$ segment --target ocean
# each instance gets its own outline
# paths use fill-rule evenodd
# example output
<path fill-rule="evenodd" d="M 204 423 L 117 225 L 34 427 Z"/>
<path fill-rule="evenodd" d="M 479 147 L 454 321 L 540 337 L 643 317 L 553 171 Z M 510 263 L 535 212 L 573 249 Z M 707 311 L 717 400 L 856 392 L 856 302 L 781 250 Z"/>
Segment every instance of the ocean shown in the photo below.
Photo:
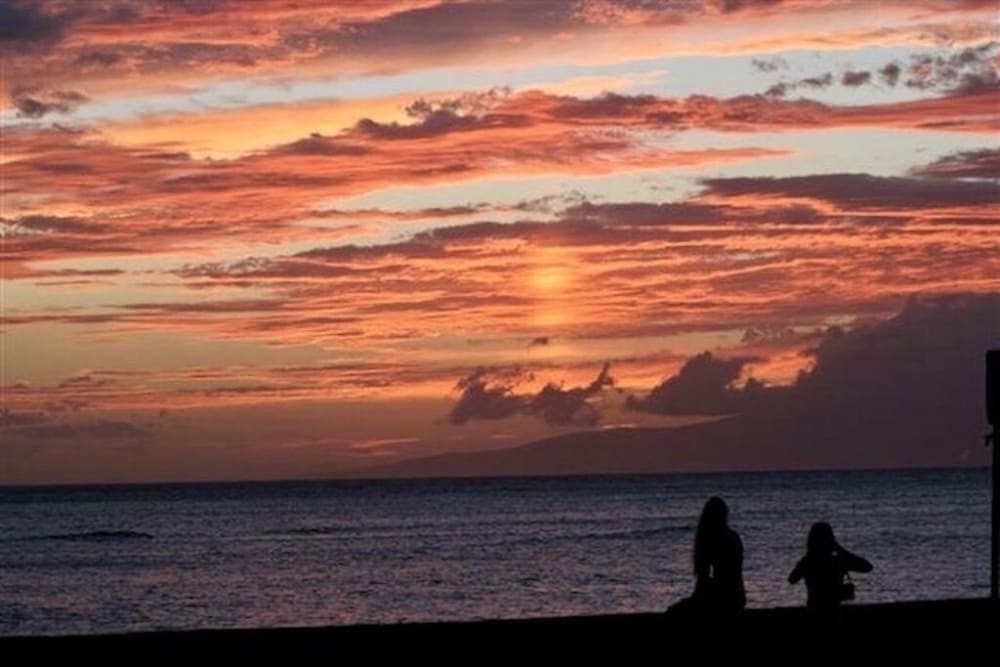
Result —
<path fill-rule="evenodd" d="M 875 471 L 381 481 L 331 481 L 0 488 L 0 635 L 99 633 L 171 629 L 293 626 L 479 619 L 659 611 L 691 592 L 691 547 L 698 515 L 707 497 L 720 494 L 730 507 L 730 524 L 743 538 L 748 607 L 804 605 L 805 587 L 788 585 L 786 576 L 804 551 L 807 532 L 813 521 L 830 521 L 842 545 L 874 563 L 874 572 L 854 577 L 858 602 L 984 597 L 989 587 L 989 469 Z"/>

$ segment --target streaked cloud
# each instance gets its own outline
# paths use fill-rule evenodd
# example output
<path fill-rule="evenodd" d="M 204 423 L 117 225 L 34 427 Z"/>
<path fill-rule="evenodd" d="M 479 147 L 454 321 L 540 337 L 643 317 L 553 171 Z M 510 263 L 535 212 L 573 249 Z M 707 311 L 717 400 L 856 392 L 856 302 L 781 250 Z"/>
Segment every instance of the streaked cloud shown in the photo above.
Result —
<path fill-rule="evenodd" d="M 377 456 L 379 460 L 518 444 L 557 433 L 616 424 L 677 424 L 794 394 L 861 370 L 836 355 L 841 342 L 859 359 L 920 324 L 949 327 L 948 310 L 989 309 L 1000 287 L 997 211 L 998 50 L 995 2 L 731 0 L 662 3 L 637 0 L 313 2 L 12 1 L 0 3 L 0 47 L 5 63 L 0 227 L 5 361 L 0 400 L 5 480 L 210 478 L 279 475 L 323 476 Z"/>

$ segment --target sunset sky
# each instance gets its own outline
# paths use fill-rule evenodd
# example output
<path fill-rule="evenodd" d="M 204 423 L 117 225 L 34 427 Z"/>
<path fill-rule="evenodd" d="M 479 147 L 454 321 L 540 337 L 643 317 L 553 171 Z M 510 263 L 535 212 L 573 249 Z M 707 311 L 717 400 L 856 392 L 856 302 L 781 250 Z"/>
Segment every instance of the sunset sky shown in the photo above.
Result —
<path fill-rule="evenodd" d="M 0 0 L 2 127 L 0 483 L 323 477 L 354 467 L 441 452 L 507 447 L 570 431 L 628 425 L 667 426 L 698 418 L 645 397 L 703 351 L 727 388 L 789 385 L 813 367 L 817 342 L 831 326 L 849 330 L 897 315 L 912 295 L 1000 294 L 1000 14 L 996 0 L 347 0 L 311 3 L 304 0 Z"/>

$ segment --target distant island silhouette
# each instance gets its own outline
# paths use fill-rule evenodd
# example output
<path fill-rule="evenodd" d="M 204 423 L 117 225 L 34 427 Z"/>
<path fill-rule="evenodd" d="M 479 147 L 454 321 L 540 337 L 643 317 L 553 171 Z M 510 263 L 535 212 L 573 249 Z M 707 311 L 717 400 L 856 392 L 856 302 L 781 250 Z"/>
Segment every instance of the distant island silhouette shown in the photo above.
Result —
<path fill-rule="evenodd" d="M 911 300 L 895 318 L 850 331 L 831 330 L 817 349 L 817 367 L 790 387 L 704 394 L 736 410 L 735 414 L 717 414 L 713 420 L 672 428 L 616 428 L 580 431 L 551 437 L 513 448 L 476 452 L 454 452 L 353 469 L 340 475 L 347 477 L 437 477 L 551 475 L 919 467 L 940 467 L 988 464 L 989 456 L 983 442 L 983 353 L 994 342 L 996 324 L 1000 324 L 1000 294 L 974 297 L 940 297 Z"/>

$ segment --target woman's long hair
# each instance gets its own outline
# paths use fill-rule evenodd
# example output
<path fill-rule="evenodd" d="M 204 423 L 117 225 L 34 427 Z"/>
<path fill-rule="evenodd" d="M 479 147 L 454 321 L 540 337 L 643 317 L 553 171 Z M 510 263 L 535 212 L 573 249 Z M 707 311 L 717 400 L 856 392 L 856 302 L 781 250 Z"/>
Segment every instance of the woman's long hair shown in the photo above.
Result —
<path fill-rule="evenodd" d="M 696 531 L 693 555 L 694 570 L 696 574 L 707 569 L 714 553 L 717 549 L 721 536 L 727 528 L 728 509 L 726 503 L 719 497 L 713 496 L 706 503 L 701 514 Z"/>
<path fill-rule="evenodd" d="M 812 557 L 825 556 L 830 556 L 838 547 L 831 525 L 825 522 L 817 522 L 812 525 L 807 540 L 807 554 Z"/>

